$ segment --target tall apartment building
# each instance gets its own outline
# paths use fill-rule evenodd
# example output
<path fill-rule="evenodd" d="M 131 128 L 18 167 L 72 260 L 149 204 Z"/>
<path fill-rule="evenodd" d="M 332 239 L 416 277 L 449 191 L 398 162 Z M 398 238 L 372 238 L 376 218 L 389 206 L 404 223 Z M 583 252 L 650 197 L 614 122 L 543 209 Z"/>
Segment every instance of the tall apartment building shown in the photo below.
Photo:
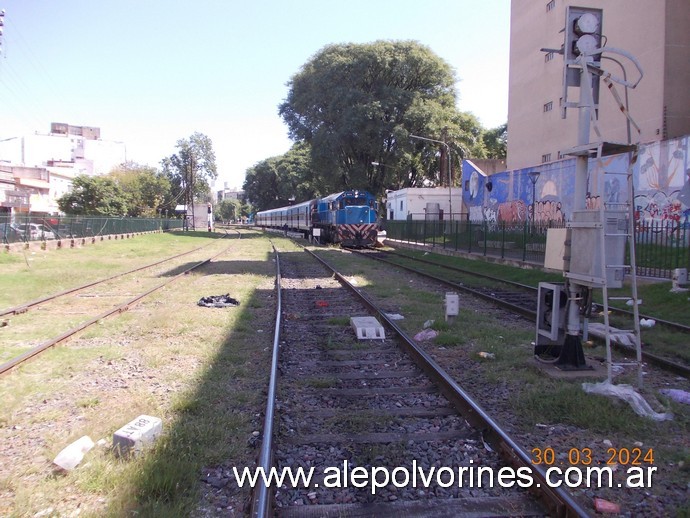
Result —
<path fill-rule="evenodd" d="M 19 136 L 0 140 L 0 215 L 27 212 L 39 212 L 52 214 L 58 211 L 57 199 L 70 190 L 74 178 L 78 175 L 92 175 L 107 174 L 114 167 L 126 161 L 126 147 L 123 142 L 109 141 L 100 139 L 100 127 L 75 126 L 62 123 L 51 123 L 51 134 L 38 134 Z M 2 177 L 12 177 L 11 183 Z"/>
<path fill-rule="evenodd" d="M 602 9 L 602 31 L 604 45 L 625 50 L 637 59 L 644 73 L 638 87 L 627 91 L 620 85 L 613 83 L 622 100 L 627 99 L 630 114 L 641 130 L 639 134 L 632 127 L 631 142 L 654 142 L 690 134 L 690 5 L 690 0 L 511 0 L 507 169 L 518 169 L 558 160 L 562 152 L 577 145 L 578 135 L 578 108 L 567 108 L 567 119 L 562 119 L 564 57 L 556 52 L 545 52 L 540 49 L 560 49 L 563 45 L 567 5 Z M 628 123 L 610 91 L 602 83 L 600 88 L 598 125 L 604 141 L 628 142 Z M 612 54 L 602 60 L 602 69 L 634 82 L 638 71 L 631 61 L 619 55 Z M 568 95 L 568 101 L 578 101 L 572 98 L 572 87 Z M 591 141 L 597 140 L 596 134 L 591 131 Z"/>

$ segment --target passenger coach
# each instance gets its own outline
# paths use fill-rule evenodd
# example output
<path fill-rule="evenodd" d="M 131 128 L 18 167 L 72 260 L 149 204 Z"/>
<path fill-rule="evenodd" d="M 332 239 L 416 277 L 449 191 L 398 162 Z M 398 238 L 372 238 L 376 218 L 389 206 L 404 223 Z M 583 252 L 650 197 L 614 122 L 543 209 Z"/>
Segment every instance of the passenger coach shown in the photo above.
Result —
<path fill-rule="evenodd" d="M 282 229 L 303 233 L 307 237 L 314 234 L 314 229 L 319 229 L 321 242 L 335 243 L 347 247 L 360 247 L 373 246 L 376 242 L 379 224 L 376 198 L 366 191 L 350 190 L 289 206 L 258 212 L 255 218 L 255 224 L 262 227 Z"/>

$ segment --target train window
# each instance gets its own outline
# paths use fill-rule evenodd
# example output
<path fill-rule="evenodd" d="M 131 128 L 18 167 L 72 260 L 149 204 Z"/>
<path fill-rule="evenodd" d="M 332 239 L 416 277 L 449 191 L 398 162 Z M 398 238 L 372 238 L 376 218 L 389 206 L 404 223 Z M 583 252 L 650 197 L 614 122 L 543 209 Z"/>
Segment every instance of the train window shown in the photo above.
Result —
<path fill-rule="evenodd" d="M 366 198 L 345 198 L 344 202 L 345 206 L 362 206 L 367 205 L 367 201 Z"/>

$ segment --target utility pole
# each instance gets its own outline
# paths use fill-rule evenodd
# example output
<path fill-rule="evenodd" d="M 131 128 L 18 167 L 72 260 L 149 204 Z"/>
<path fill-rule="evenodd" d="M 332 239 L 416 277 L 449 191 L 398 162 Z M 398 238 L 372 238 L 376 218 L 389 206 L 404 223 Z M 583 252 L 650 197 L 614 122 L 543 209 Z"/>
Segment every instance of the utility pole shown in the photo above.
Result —
<path fill-rule="evenodd" d="M 447 169 L 449 196 L 449 220 L 451 223 L 453 218 L 452 205 L 452 194 L 451 171 L 451 156 L 450 147 L 447 143 L 443 141 L 420 136 L 414 135 L 409 135 L 410 138 L 415 139 L 437 143 L 443 145 L 445 149 L 447 157 Z"/>

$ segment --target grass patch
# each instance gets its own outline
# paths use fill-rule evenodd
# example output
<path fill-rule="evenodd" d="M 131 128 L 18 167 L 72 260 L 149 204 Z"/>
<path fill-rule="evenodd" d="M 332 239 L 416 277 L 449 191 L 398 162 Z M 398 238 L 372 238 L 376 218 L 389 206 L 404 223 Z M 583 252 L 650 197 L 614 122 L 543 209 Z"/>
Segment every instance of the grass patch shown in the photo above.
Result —
<path fill-rule="evenodd" d="M 109 443 L 113 432 L 142 413 L 163 419 L 163 436 L 142 456 L 125 460 L 115 457 L 108 447 L 95 447 L 79 468 L 61 477 L 46 476 L 47 464 L 36 463 L 36 451 L 13 455 L 10 478 L 0 473 L 0 486 L 12 486 L 11 493 L 0 494 L 0 507 L 30 516 L 50 506 L 58 516 L 73 515 L 77 502 L 82 516 L 189 516 L 198 511 L 203 467 L 228 462 L 240 466 L 252 464 L 255 452 L 246 443 L 258 423 L 253 422 L 265 405 L 263 390 L 267 383 L 267 373 L 258 367 L 270 362 L 270 333 L 255 333 L 256 327 L 273 328 L 273 263 L 266 261 L 270 248 L 267 240 L 234 240 L 232 249 L 200 273 L 186 276 L 116 319 L 109 320 L 16 370 L 0 387 L 0 439 L 6 442 L 16 434 L 11 428 L 17 424 L 25 437 L 45 445 L 40 457 L 48 459 L 83 434 Z M 101 247 L 121 251 L 121 257 L 140 257 L 152 263 L 156 248 L 148 248 L 148 238 L 127 241 L 127 247 L 112 247 L 110 242 L 77 250 L 88 254 L 91 261 Z M 195 302 L 203 295 L 227 293 L 242 301 L 238 308 L 217 309 L 199 308 Z M 173 252 L 177 238 L 154 235 L 151 240 L 160 240 L 158 252 L 166 256 Z M 55 267 L 55 275 L 72 267 L 70 254 L 63 250 L 50 252 L 69 264 Z M 200 234 L 182 239 L 187 245 L 199 246 L 208 239 Z M 40 274 L 30 281 L 40 287 L 42 274 L 34 267 L 26 275 Z M 110 268 L 107 256 L 95 271 Z M 240 502 L 246 498 L 246 491 L 238 496 Z M 245 333 L 236 331 L 240 327 L 249 328 Z"/>
<path fill-rule="evenodd" d="M 86 399 L 84 399 L 77 401 L 77 406 L 81 408 L 93 408 L 99 405 L 100 401 L 99 398 L 94 396 Z"/>
<path fill-rule="evenodd" d="M 648 436 L 656 427 L 654 422 L 636 415 L 627 403 L 598 395 L 584 394 L 580 384 L 561 383 L 544 379 L 539 385 L 525 385 L 522 393 L 518 395 L 516 410 L 532 425 L 539 423 L 564 423 L 606 434 L 615 434 L 623 430 L 630 434 L 642 437 Z"/>
<path fill-rule="evenodd" d="M 638 298 L 642 299 L 642 303 L 639 307 L 639 311 L 644 314 L 648 314 L 655 317 L 684 324 L 685 325 L 690 325 L 690 315 L 688 297 L 690 296 L 688 292 L 672 293 L 670 290 L 672 286 L 671 282 L 659 282 L 657 283 L 638 283 Z M 630 286 L 622 288 L 615 290 L 610 290 L 610 296 L 631 296 Z M 609 305 L 632 311 L 631 307 L 626 305 L 624 301 L 611 301 Z"/>
<path fill-rule="evenodd" d="M 401 250 L 400 254 L 437 263 L 442 265 L 454 267 L 480 274 L 494 276 L 532 286 L 537 287 L 539 282 L 562 282 L 563 278 L 560 274 L 547 273 L 534 269 L 525 269 L 497 263 L 493 263 L 478 259 L 471 259 L 446 255 L 430 253 L 425 251 L 411 250 Z"/>
<path fill-rule="evenodd" d="M 466 338 L 453 332 L 442 332 L 434 339 L 434 343 L 439 346 L 446 347 L 455 347 L 464 345 L 468 343 Z"/>
<path fill-rule="evenodd" d="M 561 274 L 543 272 L 539 269 L 524 269 L 519 267 L 485 261 L 481 259 L 472 259 L 432 253 L 415 250 L 400 250 L 400 254 L 470 271 L 475 273 L 493 276 L 528 285 L 536 288 L 540 282 L 549 282 L 560 283 L 564 281 Z M 690 325 L 690 312 L 688 306 L 688 293 L 670 293 L 671 282 L 642 282 L 638 281 L 638 297 L 644 301 L 640 309 L 641 312 L 657 318 L 681 323 L 685 325 Z M 618 290 L 609 290 L 609 296 L 630 296 L 629 275 L 625 287 Z M 616 301 L 611 301 L 611 305 L 625 309 L 630 309 L 624 302 Z M 601 293 L 598 289 L 595 295 Z"/>
<path fill-rule="evenodd" d="M 343 317 L 332 317 L 327 320 L 328 325 L 339 326 L 349 326 L 350 324 L 350 317 L 345 316 Z"/>
<path fill-rule="evenodd" d="M 3 267 L 0 273 L 0 307 L 10 307 L 33 300 L 46 293 L 51 293 L 78 286 L 90 281 L 129 270 L 142 265 L 216 241 L 216 239 L 206 236 L 201 240 L 192 233 L 153 233 L 127 240 L 110 240 L 78 248 L 65 248 L 58 250 L 26 250 L 21 253 L 11 253 L 1 254 Z"/>

